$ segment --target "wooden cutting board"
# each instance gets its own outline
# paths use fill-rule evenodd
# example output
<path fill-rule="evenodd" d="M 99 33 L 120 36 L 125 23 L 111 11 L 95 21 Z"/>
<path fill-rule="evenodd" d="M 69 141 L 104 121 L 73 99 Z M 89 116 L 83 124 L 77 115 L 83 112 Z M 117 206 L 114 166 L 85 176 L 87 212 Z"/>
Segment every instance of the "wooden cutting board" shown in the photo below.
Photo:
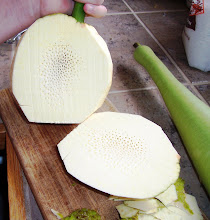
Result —
<path fill-rule="evenodd" d="M 57 145 L 64 137 L 76 127 L 76 125 L 61 125 L 41 124 L 29 123 L 19 107 L 9 89 L 0 91 L 0 114 L 21 165 L 33 193 L 44 219 L 52 220 L 57 218 L 52 214 L 51 209 L 57 210 L 65 216 L 69 214 L 73 211 L 80 208 L 86 208 L 93 209 L 99 212 L 103 219 L 112 220 L 117 220 L 119 217 L 115 207 L 118 203 L 108 200 L 108 195 L 92 188 L 80 182 L 66 172 L 65 168 L 58 152 Z"/>

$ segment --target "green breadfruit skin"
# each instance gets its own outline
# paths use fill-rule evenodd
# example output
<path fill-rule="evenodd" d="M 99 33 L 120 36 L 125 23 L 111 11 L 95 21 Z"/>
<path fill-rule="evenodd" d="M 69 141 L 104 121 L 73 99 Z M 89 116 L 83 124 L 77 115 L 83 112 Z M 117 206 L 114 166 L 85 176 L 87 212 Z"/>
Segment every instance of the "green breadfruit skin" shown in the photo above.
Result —
<path fill-rule="evenodd" d="M 101 217 L 100 216 L 96 211 L 83 208 L 84 209 L 80 209 L 75 211 L 70 214 L 70 216 L 63 218 L 61 219 L 64 220 L 101 220 Z"/>
<path fill-rule="evenodd" d="M 179 178 L 178 179 L 175 183 L 174 185 L 175 185 L 177 193 L 178 198 L 177 201 L 181 202 L 186 210 L 188 210 L 190 214 L 194 214 L 189 205 L 186 201 L 186 197 L 184 189 L 184 185 L 185 183 L 183 179 Z"/>

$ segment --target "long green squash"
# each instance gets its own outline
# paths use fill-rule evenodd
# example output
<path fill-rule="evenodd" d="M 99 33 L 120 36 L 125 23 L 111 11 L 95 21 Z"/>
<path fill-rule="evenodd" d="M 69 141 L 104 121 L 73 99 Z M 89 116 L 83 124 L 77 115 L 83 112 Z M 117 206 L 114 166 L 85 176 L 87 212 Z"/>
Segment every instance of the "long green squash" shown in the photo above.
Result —
<path fill-rule="evenodd" d="M 148 46 L 143 46 L 137 43 L 133 45 L 136 48 L 134 52 L 134 57 L 138 63 L 142 65 L 148 72 L 157 86 L 161 94 L 175 124 L 186 148 L 193 163 L 196 169 L 200 179 L 207 191 L 210 196 L 210 110 L 209 106 L 204 103 L 198 98 L 194 95 L 183 85 L 179 82 L 161 61 Z"/>

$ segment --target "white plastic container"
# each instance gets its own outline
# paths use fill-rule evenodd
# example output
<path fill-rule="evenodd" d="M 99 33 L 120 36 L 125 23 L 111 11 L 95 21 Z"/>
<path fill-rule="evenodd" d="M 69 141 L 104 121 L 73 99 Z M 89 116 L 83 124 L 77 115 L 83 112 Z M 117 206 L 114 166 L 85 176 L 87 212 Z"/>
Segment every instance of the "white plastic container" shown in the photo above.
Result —
<path fill-rule="evenodd" d="M 192 0 L 192 2 L 190 10 L 190 14 L 183 32 L 182 36 L 183 42 L 185 49 L 186 55 L 188 60 L 189 66 L 194 67 L 201 70 L 206 72 L 210 70 L 210 0 Z"/>

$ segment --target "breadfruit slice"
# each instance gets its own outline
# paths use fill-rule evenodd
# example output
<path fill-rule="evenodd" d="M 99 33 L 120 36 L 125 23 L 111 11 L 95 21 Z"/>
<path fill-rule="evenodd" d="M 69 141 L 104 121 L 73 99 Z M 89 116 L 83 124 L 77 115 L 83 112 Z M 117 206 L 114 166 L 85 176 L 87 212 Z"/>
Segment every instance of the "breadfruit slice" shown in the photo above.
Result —
<path fill-rule="evenodd" d="M 136 216 L 137 217 L 131 220 L 161 220 L 151 215 L 143 214 L 140 213 Z"/>
<path fill-rule="evenodd" d="M 201 214 L 196 214 L 198 213 L 192 214 L 187 213 L 182 210 L 176 207 L 172 206 L 168 206 L 166 207 L 161 209 L 157 212 L 150 215 L 158 219 L 163 220 L 203 220 L 203 218 Z M 144 219 L 140 212 L 137 216 L 140 217 L 137 219 Z M 144 214 L 145 217 L 151 216 L 149 215 L 145 216 Z M 145 219 L 147 219 L 146 217 Z"/>
<path fill-rule="evenodd" d="M 132 208 L 127 206 L 123 204 L 119 204 L 121 205 L 116 206 L 116 208 L 119 213 L 121 218 L 131 218 L 135 216 L 136 216 L 139 211 L 138 209 Z"/>
<path fill-rule="evenodd" d="M 192 210 L 194 215 L 197 216 L 197 219 L 203 219 L 203 217 L 197 202 L 195 197 L 189 194 L 186 194 L 186 201 L 189 205 Z"/>
<path fill-rule="evenodd" d="M 167 190 L 160 194 L 161 195 L 156 196 L 156 198 L 166 206 L 171 203 L 177 200 L 178 198 L 175 185 L 173 183 Z"/>
<path fill-rule="evenodd" d="M 124 201 L 124 203 L 125 205 L 130 207 L 133 208 L 138 209 L 142 212 L 148 214 L 156 212 L 161 208 L 164 207 L 163 204 L 156 199 L 155 198 L 151 198 L 149 199 L 145 199 L 133 201 Z"/>
<path fill-rule="evenodd" d="M 27 118 L 30 122 L 53 123 L 79 123 L 83 121 L 100 107 L 103 103 L 111 86 L 113 65 L 109 51 L 105 42 L 93 27 L 87 24 L 77 22 L 73 17 L 62 14 L 54 14 L 39 19 L 33 24 L 29 28 L 23 36 L 17 49 L 12 72 L 12 91 L 20 106 Z"/>
<path fill-rule="evenodd" d="M 123 113 L 108 112 L 94 114 L 76 128 L 61 141 L 58 145 L 58 149 L 68 172 L 79 180 L 101 191 L 117 196 L 142 199 L 154 197 L 167 189 L 172 184 L 176 181 L 179 175 L 180 169 L 179 161 L 180 157 L 163 131 L 158 125 L 140 116 Z"/>
<path fill-rule="evenodd" d="M 175 206 L 174 209 L 175 210 L 171 210 L 166 207 L 167 208 L 164 208 L 160 209 L 157 213 L 153 214 L 152 215 L 157 218 L 161 220 L 185 220 L 182 215 L 179 215 L 181 214 L 177 211 L 178 209 L 176 210 Z"/>
<path fill-rule="evenodd" d="M 177 200 L 178 198 L 175 185 L 173 183 L 170 187 L 160 194 L 155 197 L 155 199 L 157 199 L 165 206 L 166 206 L 171 203 Z M 124 197 L 119 197 L 111 195 L 110 197 L 109 195 L 109 200 L 120 201 L 126 201 L 124 202 L 129 201 L 130 203 L 130 201 L 134 202 L 143 201 L 140 199 L 135 199 Z M 146 199 L 147 201 L 150 200 L 154 200 L 154 198 L 150 198 L 152 199 Z"/>

